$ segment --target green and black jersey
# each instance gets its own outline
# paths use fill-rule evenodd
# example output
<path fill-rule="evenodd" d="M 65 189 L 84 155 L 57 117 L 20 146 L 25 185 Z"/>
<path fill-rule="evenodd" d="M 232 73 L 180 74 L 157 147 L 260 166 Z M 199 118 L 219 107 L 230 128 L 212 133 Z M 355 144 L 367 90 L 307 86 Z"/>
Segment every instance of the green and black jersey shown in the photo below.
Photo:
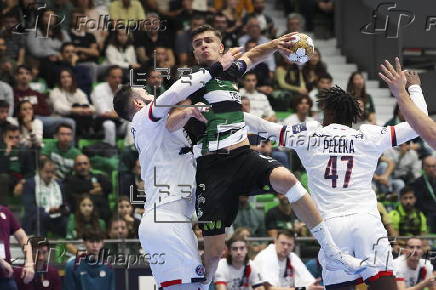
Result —
<path fill-rule="evenodd" d="M 210 111 L 202 113 L 208 121 L 204 133 L 198 142 L 202 144 L 202 152 L 215 151 L 231 145 L 236 144 L 247 138 L 247 131 L 244 120 L 244 116 L 242 111 L 241 98 L 238 90 L 237 81 L 245 72 L 246 66 L 244 61 L 235 61 L 230 68 L 221 75 L 208 81 L 202 89 L 189 96 L 193 104 L 201 102 L 211 106 Z"/>

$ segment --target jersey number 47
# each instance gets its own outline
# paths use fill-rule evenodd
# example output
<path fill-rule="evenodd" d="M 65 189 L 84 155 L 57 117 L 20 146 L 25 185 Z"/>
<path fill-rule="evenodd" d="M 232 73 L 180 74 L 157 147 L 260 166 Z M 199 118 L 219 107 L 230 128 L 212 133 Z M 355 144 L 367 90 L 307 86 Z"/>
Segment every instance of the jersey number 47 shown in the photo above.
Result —
<path fill-rule="evenodd" d="M 338 156 L 330 156 L 325 172 L 324 177 L 326 179 L 331 179 L 331 183 L 333 189 L 337 187 L 337 180 L 339 177 L 337 173 L 337 162 Z M 344 180 L 343 188 L 348 188 L 349 182 L 350 181 L 353 167 L 353 156 L 341 156 L 341 161 L 346 162 L 347 162 L 347 168 Z"/>

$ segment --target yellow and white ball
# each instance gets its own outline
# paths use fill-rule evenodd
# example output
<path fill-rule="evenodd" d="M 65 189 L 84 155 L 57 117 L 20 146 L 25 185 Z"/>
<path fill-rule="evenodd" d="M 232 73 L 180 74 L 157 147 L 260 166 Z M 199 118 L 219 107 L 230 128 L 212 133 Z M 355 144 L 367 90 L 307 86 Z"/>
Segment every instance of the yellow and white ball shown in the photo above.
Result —
<path fill-rule="evenodd" d="M 292 62 L 301 65 L 305 64 L 312 57 L 314 53 L 314 43 L 312 39 L 312 38 L 307 35 L 302 33 L 297 33 L 299 34 L 293 35 L 293 39 L 291 41 L 293 44 L 292 48 L 290 48 L 290 52 L 291 51 L 288 55 L 288 59 Z"/>

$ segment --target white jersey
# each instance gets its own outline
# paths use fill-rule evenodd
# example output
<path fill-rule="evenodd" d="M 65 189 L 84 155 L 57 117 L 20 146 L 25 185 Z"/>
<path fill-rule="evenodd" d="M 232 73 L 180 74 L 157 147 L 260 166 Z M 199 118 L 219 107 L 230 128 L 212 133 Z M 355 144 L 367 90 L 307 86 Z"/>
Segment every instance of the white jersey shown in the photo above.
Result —
<path fill-rule="evenodd" d="M 248 265 L 237 269 L 233 266 L 228 264 L 226 259 L 221 259 L 218 264 L 214 279 L 216 284 L 221 284 L 226 286 L 228 290 L 250 290 L 262 285 L 263 285 L 263 281 L 254 264 L 251 260 Z"/>
<path fill-rule="evenodd" d="M 308 177 L 308 185 L 313 198 L 316 202 L 322 216 L 328 218 L 363 212 L 379 216 L 377 208 L 376 194 L 372 189 L 371 182 L 380 156 L 386 149 L 416 137 L 415 131 L 406 123 L 402 123 L 394 127 L 381 127 L 373 125 L 362 125 L 359 130 L 335 123 L 325 127 L 315 121 L 298 124 L 284 129 L 280 140 L 282 144 L 289 148 L 295 149 L 307 171 Z"/>
<path fill-rule="evenodd" d="M 191 145 L 185 134 L 183 129 L 171 133 L 166 127 L 167 116 L 158 119 L 153 117 L 152 112 L 155 104 L 151 103 L 138 111 L 135 115 L 132 121 L 132 134 L 134 137 L 134 143 L 139 153 L 139 158 L 141 166 L 141 177 L 144 181 L 144 187 L 146 198 L 145 207 L 146 211 L 153 209 L 155 204 L 157 206 L 185 198 L 194 209 L 195 199 L 193 195 L 195 191 L 195 161 L 192 153 L 181 154 L 180 150 L 184 147 L 190 147 Z"/>
<path fill-rule="evenodd" d="M 420 260 L 416 269 L 412 269 L 407 266 L 407 260 L 405 255 L 402 255 L 393 261 L 394 265 L 394 269 L 396 280 L 400 281 L 404 281 L 407 287 L 412 287 L 424 280 L 432 276 L 433 266 L 430 260 L 420 259 Z"/>

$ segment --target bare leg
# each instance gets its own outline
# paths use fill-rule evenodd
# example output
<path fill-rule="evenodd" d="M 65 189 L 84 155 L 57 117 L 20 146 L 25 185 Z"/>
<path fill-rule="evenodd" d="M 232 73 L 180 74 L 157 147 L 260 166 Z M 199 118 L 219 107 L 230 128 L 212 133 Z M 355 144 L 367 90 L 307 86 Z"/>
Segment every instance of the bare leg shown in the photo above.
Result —
<path fill-rule="evenodd" d="M 206 283 L 209 283 L 212 279 L 214 275 L 218 265 L 220 259 L 225 248 L 225 234 L 221 234 L 214 236 L 204 236 L 204 265 L 206 270 L 207 278 Z"/>

